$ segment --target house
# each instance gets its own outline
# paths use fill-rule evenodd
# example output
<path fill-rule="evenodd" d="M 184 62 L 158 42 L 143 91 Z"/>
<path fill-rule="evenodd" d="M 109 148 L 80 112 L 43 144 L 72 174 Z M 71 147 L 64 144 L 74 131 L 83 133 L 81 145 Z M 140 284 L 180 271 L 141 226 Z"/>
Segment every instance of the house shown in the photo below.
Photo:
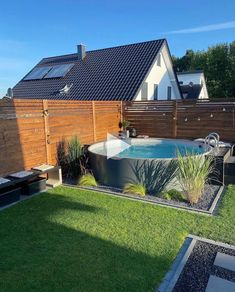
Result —
<path fill-rule="evenodd" d="M 173 69 L 171 57 L 166 39 L 151 41 L 114 47 L 90 51 L 86 51 L 85 46 L 81 45 L 77 46 L 77 52 L 73 54 L 51 57 L 42 59 L 13 89 L 13 98 L 32 99 L 55 99 L 78 100 L 119 100 L 123 101 L 140 100 L 168 100 L 181 98 L 181 93 L 177 77 Z"/>
<path fill-rule="evenodd" d="M 198 71 L 177 72 L 177 75 L 179 82 L 182 94 L 184 99 L 207 99 L 209 98 L 207 90 L 206 82 L 205 77 L 203 71 L 196 70 Z"/>

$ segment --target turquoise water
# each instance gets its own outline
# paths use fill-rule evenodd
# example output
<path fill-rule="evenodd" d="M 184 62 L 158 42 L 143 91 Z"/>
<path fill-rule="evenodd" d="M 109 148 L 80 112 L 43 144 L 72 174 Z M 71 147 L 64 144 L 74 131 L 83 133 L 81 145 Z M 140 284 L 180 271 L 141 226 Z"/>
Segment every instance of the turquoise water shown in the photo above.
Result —
<path fill-rule="evenodd" d="M 205 148 L 197 146 L 197 145 L 186 144 L 180 143 L 182 144 L 171 142 L 163 142 L 159 144 L 145 145 L 133 145 L 127 149 L 123 151 L 117 155 L 115 156 L 122 158 L 173 158 L 177 157 L 177 151 L 178 151 L 182 154 L 180 155 L 192 154 L 196 155 L 198 154 L 202 154 L 205 152 Z"/>

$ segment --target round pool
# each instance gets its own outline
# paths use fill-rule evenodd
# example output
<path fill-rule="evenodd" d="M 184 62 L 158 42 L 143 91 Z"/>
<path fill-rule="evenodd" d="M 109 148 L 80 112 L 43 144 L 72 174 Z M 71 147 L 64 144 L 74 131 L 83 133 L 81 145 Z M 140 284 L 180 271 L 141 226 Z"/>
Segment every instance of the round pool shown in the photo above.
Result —
<path fill-rule="evenodd" d="M 184 157 L 186 154 L 199 155 L 205 155 L 210 151 L 210 147 L 201 144 L 201 143 L 188 140 L 174 139 L 159 139 L 155 138 L 141 139 L 136 138 L 123 140 L 115 139 L 97 143 L 92 145 L 88 148 L 91 165 L 94 175 L 101 184 L 108 185 L 114 187 L 122 188 L 127 183 L 148 182 L 152 180 L 154 185 L 163 183 L 166 187 L 166 183 L 170 183 L 170 179 L 176 167 L 177 155 L 180 152 Z"/>

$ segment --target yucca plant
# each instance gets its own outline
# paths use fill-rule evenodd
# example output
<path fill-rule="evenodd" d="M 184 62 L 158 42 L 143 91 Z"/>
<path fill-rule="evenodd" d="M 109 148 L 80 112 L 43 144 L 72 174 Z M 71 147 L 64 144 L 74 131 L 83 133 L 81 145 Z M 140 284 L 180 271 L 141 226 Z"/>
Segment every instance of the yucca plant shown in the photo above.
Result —
<path fill-rule="evenodd" d="M 140 183 L 129 183 L 124 186 L 124 188 L 123 193 L 138 194 L 136 195 L 145 196 L 146 194 L 146 189 L 144 185 Z"/>
<path fill-rule="evenodd" d="M 186 156 L 182 156 L 182 155 L 178 150 L 178 168 L 177 175 L 178 181 L 182 189 L 184 195 L 191 204 L 197 203 L 200 198 L 201 197 L 206 183 L 208 183 L 209 176 L 214 169 L 213 162 L 213 157 L 206 157 L 202 155 L 195 155 L 187 153 L 186 152 Z"/>
<path fill-rule="evenodd" d="M 98 186 L 98 185 L 95 178 L 91 173 L 88 173 L 84 175 L 80 178 L 79 183 L 80 186 Z"/>

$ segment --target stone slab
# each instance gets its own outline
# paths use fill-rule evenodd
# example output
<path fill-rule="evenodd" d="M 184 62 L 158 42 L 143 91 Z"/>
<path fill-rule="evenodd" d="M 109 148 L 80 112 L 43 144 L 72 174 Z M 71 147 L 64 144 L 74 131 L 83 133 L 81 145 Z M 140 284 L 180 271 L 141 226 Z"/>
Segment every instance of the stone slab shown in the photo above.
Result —
<path fill-rule="evenodd" d="M 235 272 L 235 256 L 233 256 L 218 252 L 215 259 L 214 264 L 215 265 L 232 271 Z"/>
<path fill-rule="evenodd" d="M 206 291 L 204 292 L 234 292 L 235 290 L 235 282 L 233 282 L 214 276 L 210 276 L 207 286 Z"/>

